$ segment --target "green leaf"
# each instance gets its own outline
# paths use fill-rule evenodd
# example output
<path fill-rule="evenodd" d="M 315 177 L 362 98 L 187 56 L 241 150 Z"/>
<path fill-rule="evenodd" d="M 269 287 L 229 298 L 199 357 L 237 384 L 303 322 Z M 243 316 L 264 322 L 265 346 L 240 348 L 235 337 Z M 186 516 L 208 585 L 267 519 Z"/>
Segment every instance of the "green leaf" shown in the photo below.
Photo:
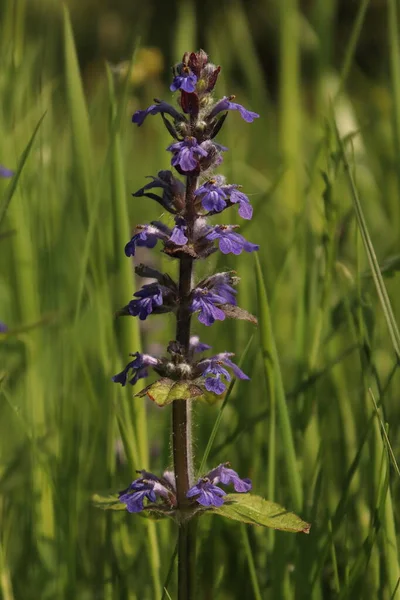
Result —
<path fill-rule="evenodd" d="M 190 381 L 175 381 L 168 378 L 161 378 L 160 380 L 148 386 L 135 396 L 142 397 L 146 395 L 159 406 L 163 407 L 171 403 L 175 400 L 185 400 L 194 398 L 203 395 L 203 391 L 199 386 L 195 385 Z"/>
<path fill-rule="evenodd" d="M 224 504 L 220 507 L 206 512 L 217 514 L 241 522 L 289 532 L 298 532 L 309 533 L 310 525 L 297 516 L 276 503 L 268 501 L 258 496 L 250 494 L 229 494 L 224 497 Z"/>
<path fill-rule="evenodd" d="M 126 511 L 126 504 L 119 501 L 117 494 L 101 495 L 96 493 L 92 497 L 92 501 L 95 507 L 103 510 Z M 173 515 L 173 511 L 166 510 L 156 505 L 148 505 L 145 509 L 137 513 L 140 517 L 152 520 L 159 520 Z"/>

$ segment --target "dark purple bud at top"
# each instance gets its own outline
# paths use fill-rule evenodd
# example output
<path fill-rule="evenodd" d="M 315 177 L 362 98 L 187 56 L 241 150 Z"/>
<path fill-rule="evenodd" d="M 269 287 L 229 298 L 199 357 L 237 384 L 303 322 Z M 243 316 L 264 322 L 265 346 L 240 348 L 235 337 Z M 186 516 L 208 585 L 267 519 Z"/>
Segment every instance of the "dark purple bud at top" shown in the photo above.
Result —
<path fill-rule="evenodd" d="M 238 110 L 242 118 L 247 122 L 251 123 L 255 119 L 260 117 L 257 113 L 250 111 L 246 109 L 241 105 L 237 103 L 232 102 L 233 99 L 235 99 L 235 96 L 228 96 L 230 97 L 225 97 L 215 104 L 215 105 L 209 114 L 207 118 L 211 119 L 221 112 L 232 110 Z"/>
<path fill-rule="evenodd" d="M 148 367 L 154 367 L 160 364 L 160 360 L 150 355 L 144 354 L 138 352 L 130 356 L 137 357 L 127 365 L 123 371 L 113 377 L 112 379 L 115 383 L 119 383 L 124 387 L 126 384 L 127 380 L 133 385 L 140 379 L 148 376 Z"/>
<path fill-rule="evenodd" d="M 139 471 L 143 477 L 134 480 L 128 488 L 119 493 L 119 498 L 120 502 L 125 504 L 128 511 L 132 513 L 141 512 L 144 508 L 144 500 L 146 499 L 153 503 L 159 498 L 166 499 L 169 505 L 176 503 L 173 487 L 172 489 L 169 478 L 169 472 L 164 473 L 164 475 L 161 479 L 151 473 L 144 471 Z"/>
<path fill-rule="evenodd" d="M 196 52 L 189 53 L 185 53 L 184 57 L 182 62 L 188 65 L 195 75 L 199 78 L 202 74 L 203 69 L 205 68 L 208 63 L 208 56 L 206 52 L 201 49 L 200 51 Z"/>
<path fill-rule="evenodd" d="M 157 223 L 157 225 L 141 225 L 137 226 L 137 232 L 125 246 L 125 252 L 126 256 L 134 256 L 137 246 L 141 247 L 154 248 L 158 239 L 166 241 L 169 237 L 171 230 L 161 223 Z"/>
<path fill-rule="evenodd" d="M 169 114 L 176 121 L 184 121 L 185 117 L 172 106 L 164 101 L 155 103 L 144 110 L 139 110 L 135 112 L 132 118 L 132 122 L 140 126 L 141 126 L 146 118 L 149 114 L 154 115 L 161 113 L 165 114 Z"/>
<path fill-rule="evenodd" d="M 15 172 L 1 165 L 0 166 L 0 177 L 3 178 L 9 178 L 13 176 Z"/>
<path fill-rule="evenodd" d="M 196 90 L 197 77 L 191 70 L 188 66 L 184 65 L 177 66 L 177 72 L 171 85 L 170 90 L 174 92 L 178 90 L 182 90 L 188 93 L 192 93 Z"/>
<path fill-rule="evenodd" d="M 247 241 L 244 237 L 235 232 L 236 226 L 230 225 L 219 225 L 212 228 L 212 230 L 205 236 L 209 241 L 219 240 L 219 249 L 224 254 L 232 253 L 238 256 L 244 250 L 247 252 L 252 252 L 259 249 L 260 246 Z"/>
<path fill-rule="evenodd" d="M 184 172 L 191 172 L 199 168 L 199 159 L 202 157 L 207 157 L 207 150 L 203 149 L 201 144 L 200 146 L 195 137 L 186 137 L 184 141 L 172 143 L 167 149 L 173 153 L 173 155 L 171 162 L 172 166 L 179 167 Z"/>

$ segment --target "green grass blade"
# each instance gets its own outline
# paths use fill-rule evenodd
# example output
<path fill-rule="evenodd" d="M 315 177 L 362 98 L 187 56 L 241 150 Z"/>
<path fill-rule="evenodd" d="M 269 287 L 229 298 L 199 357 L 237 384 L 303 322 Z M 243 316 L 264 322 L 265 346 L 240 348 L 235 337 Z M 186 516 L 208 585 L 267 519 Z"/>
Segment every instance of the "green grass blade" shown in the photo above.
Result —
<path fill-rule="evenodd" d="M 347 44 L 342 66 L 340 73 L 340 81 L 338 90 L 335 96 L 335 100 L 339 97 L 344 87 L 347 80 L 354 57 L 357 46 L 362 30 L 366 13 L 370 0 L 362 0 L 360 3 L 348 44 Z"/>
<path fill-rule="evenodd" d="M 281 373 L 278 354 L 272 328 L 272 321 L 270 313 L 268 298 L 260 263 L 256 254 L 256 280 L 259 302 L 258 317 L 260 321 L 260 329 L 262 336 L 263 359 L 268 362 L 264 368 L 268 368 L 268 374 L 274 373 L 274 383 L 276 394 L 277 416 L 279 422 L 283 445 L 285 449 L 284 457 L 286 464 L 293 505 L 293 509 L 297 512 L 301 511 L 303 499 L 302 489 L 296 456 L 293 435 Z"/>
<path fill-rule="evenodd" d="M 370 266 L 374 282 L 383 311 L 387 325 L 394 350 L 398 359 L 400 359 L 400 335 L 382 275 L 365 219 L 356 186 L 346 154 L 343 142 L 340 136 L 336 123 L 335 124 L 335 131 L 345 169 L 346 174 L 351 193 L 356 216 L 357 222 Z"/>
<path fill-rule="evenodd" d="M 0 230 L 5 217 L 7 209 L 12 199 L 17 188 L 18 183 L 25 164 L 28 158 L 30 153 L 37 134 L 42 123 L 46 113 L 44 113 L 37 124 L 30 139 L 19 160 L 18 165 L 16 171 L 11 180 L 6 190 L 1 203 L 0 208 Z"/>
<path fill-rule="evenodd" d="M 255 600 L 262 600 L 262 597 L 258 580 L 253 556 L 249 540 L 247 527 L 245 524 L 241 524 L 242 538 L 247 560 L 250 574 L 250 578 L 252 586 L 254 596 Z"/>

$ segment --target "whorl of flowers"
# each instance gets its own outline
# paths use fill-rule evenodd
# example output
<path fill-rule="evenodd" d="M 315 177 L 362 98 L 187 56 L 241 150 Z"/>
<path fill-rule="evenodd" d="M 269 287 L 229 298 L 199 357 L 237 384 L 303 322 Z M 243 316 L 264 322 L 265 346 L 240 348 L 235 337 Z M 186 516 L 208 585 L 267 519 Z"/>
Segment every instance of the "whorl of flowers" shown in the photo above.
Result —
<path fill-rule="evenodd" d="M 260 116 L 238 104 L 232 95 L 216 101 L 212 95 L 221 69 L 210 62 L 206 53 L 201 50 L 195 53 L 185 53 L 181 62 L 175 68 L 170 90 L 179 93 L 177 108 L 157 98 L 146 110 L 138 110 L 131 119 L 140 128 L 149 116 L 160 115 L 173 141 L 166 149 L 171 155 L 171 165 L 179 175 L 185 177 L 185 184 L 170 170 L 162 170 L 132 196 L 153 199 L 171 216 L 166 224 L 155 220 L 149 224 L 137 225 L 132 237 L 125 245 L 125 254 L 129 257 L 135 255 L 137 247 L 154 248 L 160 241 L 164 253 L 182 262 L 203 260 L 218 250 L 224 254 L 257 251 L 259 246 L 241 236 L 236 225 L 218 225 L 212 223 L 212 217 L 234 206 L 242 219 L 251 219 L 253 211 L 248 197 L 236 183 L 229 184 L 222 175 L 216 175 L 215 170 L 223 161 L 223 154 L 229 149 L 214 141 L 230 111 L 236 111 L 248 124 Z M 136 269 L 138 276 L 151 277 L 154 281 L 143 286 L 119 313 L 144 320 L 151 315 L 167 312 L 175 312 L 179 323 L 179 313 L 183 306 L 190 318 L 192 312 L 203 325 L 209 326 L 226 318 L 252 318 L 237 306 L 235 285 L 240 281 L 234 272 L 217 273 L 201 281 L 192 282 L 188 293 L 183 298 L 180 284 L 168 276 L 140 264 Z M 196 359 L 196 354 L 211 349 L 193 336 L 185 344 L 178 340 L 171 342 L 168 347 L 169 358 L 136 353 L 121 373 L 114 376 L 113 381 L 125 386 L 128 382 L 133 385 L 140 379 L 147 377 L 150 369 L 173 382 L 193 384 L 200 393 L 223 394 L 232 375 L 241 379 L 250 379 L 231 361 L 232 353 L 226 351 L 207 358 Z M 160 478 L 141 470 L 141 476 L 119 495 L 120 501 L 126 504 L 128 511 L 137 512 L 145 509 L 144 500 L 153 505 L 157 502 L 172 509 L 177 505 L 174 474 L 168 471 Z M 242 493 L 251 490 L 251 480 L 241 478 L 226 464 L 221 464 L 196 482 L 187 492 L 188 503 L 197 503 L 203 507 L 220 506 L 224 500 L 225 492 L 218 484 L 233 485 L 236 492 Z"/>

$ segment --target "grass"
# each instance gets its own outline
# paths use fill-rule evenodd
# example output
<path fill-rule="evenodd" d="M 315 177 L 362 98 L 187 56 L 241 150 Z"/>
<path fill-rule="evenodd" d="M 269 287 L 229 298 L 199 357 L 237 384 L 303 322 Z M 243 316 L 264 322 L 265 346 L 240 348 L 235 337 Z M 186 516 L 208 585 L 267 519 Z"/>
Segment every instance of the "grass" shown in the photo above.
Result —
<path fill-rule="evenodd" d="M 398 389 L 400 284 L 398 272 L 399 192 L 399 55 L 396 1 L 387 2 L 387 75 L 366 81 L 360 74 L 354 60 L 369 2 L 360 2 L 337 68 L 333 65 L 331 16 L 337 7 L 335 1 L 318 0 L 308 22 L 299 12 L 296 0 L 270 4 L 270 17 L 276 20 L 279 81 L 277 102 L 265 80 L 244 3 L 221 4 L 219 21 L 210 17 L 201 42 L 222 67 L 219 94 L 236 94 L 239 101 L 262 116 L 251 126 L 232 113 L 218 139 L 230 149 L 220 170 L 233 182 L 243 184 L 255 208 L 255 219 L 241 228 L 247 238 L 261 245 L 257 258 L 214 255 L 198 272 L 233 268 L 240 274 L 239 303 L 259 318 L 258 329 L 248 323 L 220 323 L 207 330 L 195 325 L 196 332 L 217 351 L 234 350 L 252 381 L 234 383 L 224 404 L 197 405 L 195 436 L 197 468 L 229 460 L 242 476 L 251 476 L 255 492 L 298 512 L 312 527 L 309 537 L 254 529 L 214 518 L 200 520 L 198 534 L 198 598 L 325 599 L 399 599 L 398 514 L 400 490 L 396 459 L 400 446 Z M 53 58 L 61 43 L 43 20 L 43 36 L 29 36 L 29 16 L 22 0 L 15 11 L 6 3 L 1 27 L 0 116 L 0 163 L 18 171 L 13 181 L 0 180 L 0 317 L 11 329 L 0 337 L 0 596 L 1 600 L 71 598 L 94 600 L 175 598 L 174 553 L 177 533 L 169 522 L 156 523 L 121 512 L 105 513 L 91 506 L 92 493 L 124 488 L 142 467 L 158 472 L 171 464 L 169 436 L 170 408 L 160 409 L 111 383 L 110 377 L 127 361 L 129 352 L 161 349 L 173 336 L 173 317 L 157 316 L 140 326 L 135 319 L 114 319 L 114 312 L 129 300 L 137 284 L 122 249 L 134 226 L 161 217 L 159 205 L 129 196 L 143 185 L 144 177 L 168 166 L 168 137 L 158 117 L 150 117 L 142 129 L 132 128 L 130 114 L 156 97 L 171 98 L 165 83 L 157 73 L 136 83 L 146 37 L 131 39 L 132 57 L 125 80 L 116 69 L 104 69 L 87 95 L 79 69 L 69 12 L 59 10 L 64 67 L 55 71 Z M 174 53 L 199 46 L 194 3 L 179 2 Z M 175 265 L 160 253 L 144 251 L 138 260 L 153 262 L 173 275 Z M 303 82 L 299 66 L 305 49 L 314 62 L 313 78 Z M 238 223 L 234 208 L 228 219 Z"/>

